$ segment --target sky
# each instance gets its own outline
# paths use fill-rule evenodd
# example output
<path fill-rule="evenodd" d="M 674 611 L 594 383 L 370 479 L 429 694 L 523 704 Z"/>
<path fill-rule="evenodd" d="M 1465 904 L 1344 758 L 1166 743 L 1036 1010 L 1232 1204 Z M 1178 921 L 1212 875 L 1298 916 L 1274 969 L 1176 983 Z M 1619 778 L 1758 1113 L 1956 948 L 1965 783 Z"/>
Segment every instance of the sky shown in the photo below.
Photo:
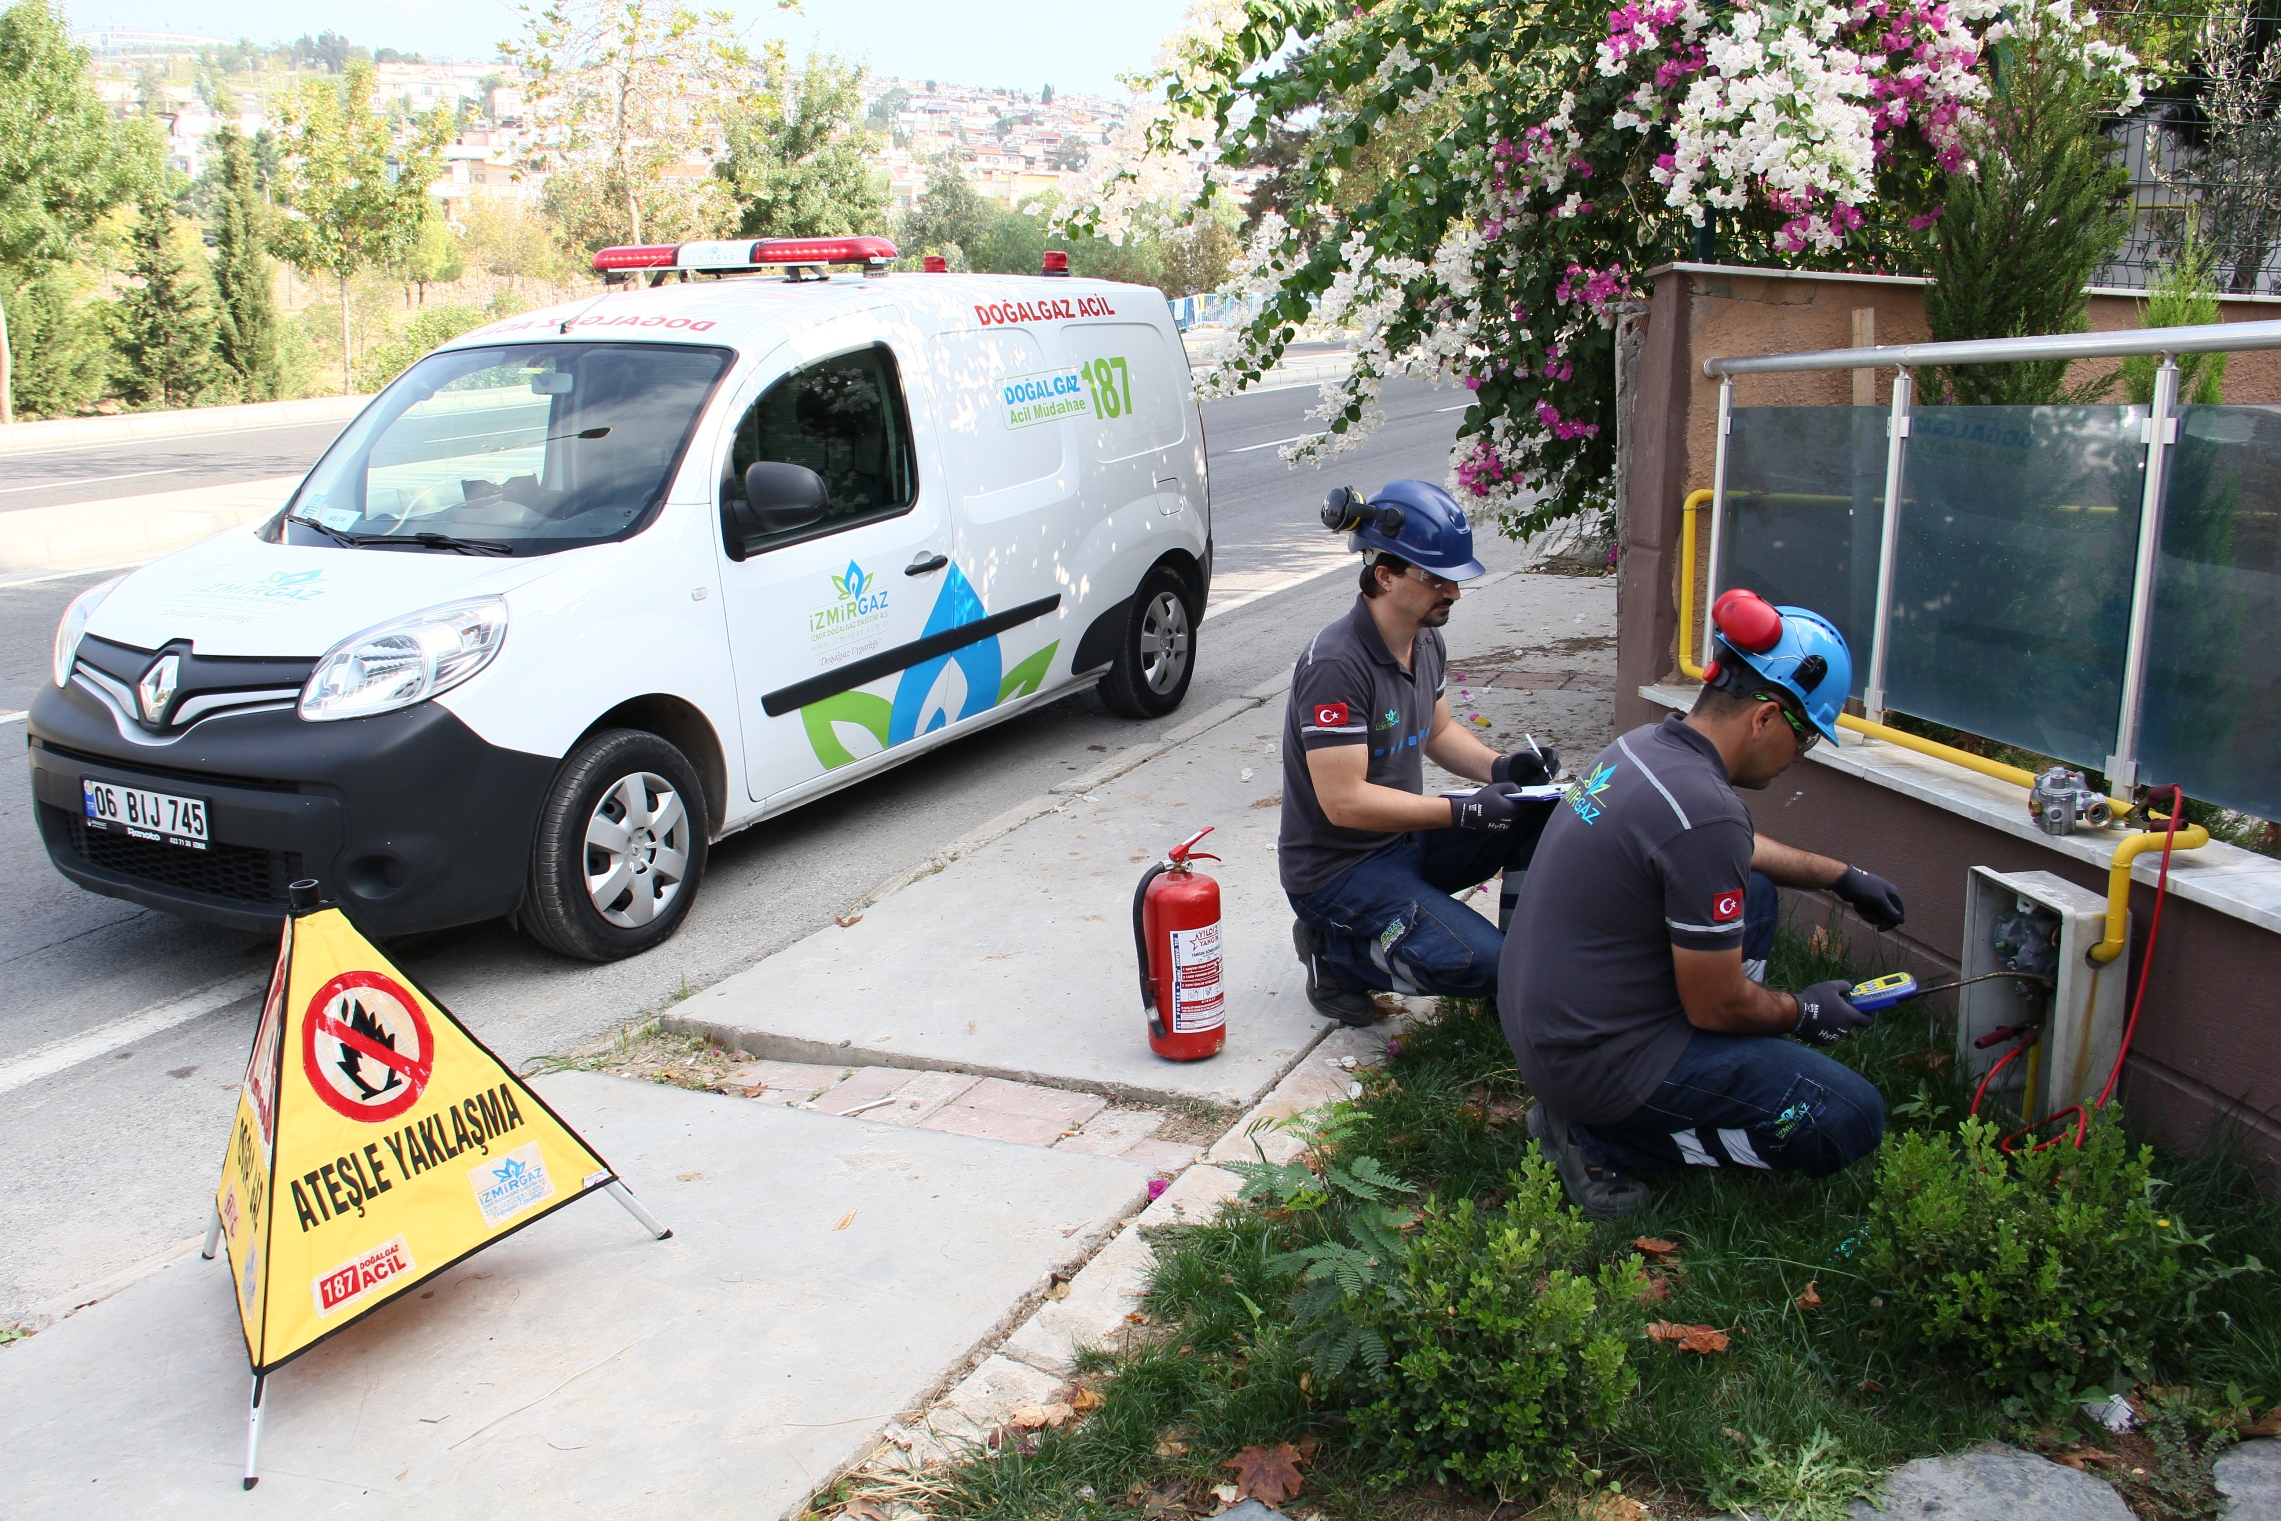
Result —
<path fill-rule="evenodd" d="M 1125 95 L 1115 76 L 1149 68 L 1160 42 L 1182 19 L 1183 0 L 1126 0 L 1114 5 L 1087 3 L 1059 13 L 1037 6 L 1008 11 L 954 0 L 807 0 L 800 15 L 743 0 L 735 7 L 755 38 L 781 36 L 797 54 L 814 45 L 869 64 L 875 73 L 1035 92 L 1049 82 L 1057 91 Z M 517 11 L 504 0 L 394 0 L 384 7 L 344 0 L 62 0 L 73 30 L 106 26 L 190 32 L 271 43 L 333 28 L 359 44 L 473 61 L 489 61 L 499 41 L 518 32 Z"/>

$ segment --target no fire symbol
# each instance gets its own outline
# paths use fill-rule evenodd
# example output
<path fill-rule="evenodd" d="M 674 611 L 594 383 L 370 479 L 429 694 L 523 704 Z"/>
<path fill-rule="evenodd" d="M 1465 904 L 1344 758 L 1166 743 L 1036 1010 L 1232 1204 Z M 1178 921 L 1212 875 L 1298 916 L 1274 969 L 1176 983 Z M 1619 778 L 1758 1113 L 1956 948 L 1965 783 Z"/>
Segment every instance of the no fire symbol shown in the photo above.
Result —
<path fill-rule="evenodd" d="M 359 970 L 339 974 L 324 985 L 311 1001 L 304 1024 L 304 1071 L 315 1093 L 337 1113 L 360 1122 L 382 1122 L 402 1114 L 418 1101 L 431 1075 L 435 1053 L 432 1032 L 416 998 L 395 981 L 381 973 Z"/>

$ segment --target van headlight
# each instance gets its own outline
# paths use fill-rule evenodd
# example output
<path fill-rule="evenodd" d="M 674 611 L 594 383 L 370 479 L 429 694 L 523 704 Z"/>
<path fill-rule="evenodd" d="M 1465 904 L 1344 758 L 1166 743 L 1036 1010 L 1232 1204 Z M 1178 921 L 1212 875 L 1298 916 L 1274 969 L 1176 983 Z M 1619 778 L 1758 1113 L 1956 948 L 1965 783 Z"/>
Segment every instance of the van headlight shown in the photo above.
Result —
<path fill-rule="evenodd" d="M 368 629 L 340 643 L 319 662 L 303 689 L 297 711 L 306 721 L 330 721 L 376 715 L 424 702 L 472 678 L 489 664 L 501 648 L 508 627 L 508 610 L 504 600 L 494 597 L 437 607 Z"/>
<path fill-rule="evenodd" d="M 103 601 L 126 577 L 119 574 L 81 592 L 68 606 L 59 622 L 53 643 L 52 674 L 55 685 L 60 688 L 68 684 L 81 640 L 94 613 Z"/>

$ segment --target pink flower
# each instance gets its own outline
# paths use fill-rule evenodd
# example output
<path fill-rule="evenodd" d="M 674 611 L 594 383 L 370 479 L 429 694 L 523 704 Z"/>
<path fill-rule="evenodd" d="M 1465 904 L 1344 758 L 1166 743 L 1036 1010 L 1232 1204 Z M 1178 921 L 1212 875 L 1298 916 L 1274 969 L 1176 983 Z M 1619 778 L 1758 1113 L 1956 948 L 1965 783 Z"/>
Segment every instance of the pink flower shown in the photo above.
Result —
<path fill-rule="evenodd" d="M 1152 1201 L 1158 1199 L 1166 1192 L 1170 1185 L 1170 1180 L 1162 1178 L 1150 1179 L 1147 1185 L 1147 1196 Z"/>

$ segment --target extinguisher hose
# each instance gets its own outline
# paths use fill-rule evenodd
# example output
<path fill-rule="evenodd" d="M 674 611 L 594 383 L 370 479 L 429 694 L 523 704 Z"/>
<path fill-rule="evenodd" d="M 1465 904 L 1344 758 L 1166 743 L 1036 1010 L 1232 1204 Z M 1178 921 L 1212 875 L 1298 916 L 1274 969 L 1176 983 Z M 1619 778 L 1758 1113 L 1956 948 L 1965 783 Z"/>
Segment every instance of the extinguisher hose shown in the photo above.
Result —
<path fill-rule="evenodd" d="M 1156 1004 L 1154 983 L 1144 925 L 1144 907 L 1149 888 L 1155 879 L 1171 868 L 1166 863 L 1160 862 L 1151 866 L 1141 877 L 1133 901 L 1132 919 L 1142 1005 L 1147 1014 L 1151 1035 L 1161 1039 L 1165 1033 Z"/>

